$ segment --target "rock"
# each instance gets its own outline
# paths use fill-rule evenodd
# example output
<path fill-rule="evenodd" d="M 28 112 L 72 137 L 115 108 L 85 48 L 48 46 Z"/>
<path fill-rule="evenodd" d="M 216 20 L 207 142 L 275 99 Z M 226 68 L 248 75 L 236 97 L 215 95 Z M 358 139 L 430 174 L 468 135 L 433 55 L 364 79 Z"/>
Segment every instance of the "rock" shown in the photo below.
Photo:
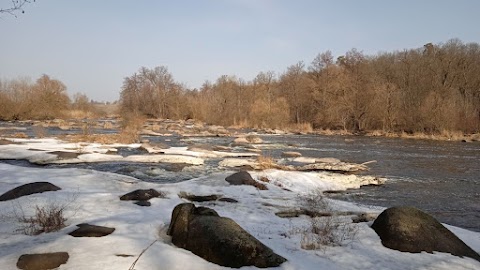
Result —
<path fill-rule="evenodd" d="M 0 139 L 0 145 L 5 145 L 16 144 L 20 144 L 9 140 L 4 139 Z"/>
<path fill-rule="evenodd" d="M 115 228 L 106 227 L 87 224 L 83 223 L 76 226 L 79 227 L 79 228 L 69 233 L 69 235 L 73 236 L 74 237 L 101 237 L 106 236 L 114 232 Z"/>
<path fill-rule="evenodd" d="M 0 201 L 6 201 L 15 199 L 20 197 L 29 195 L 39 193 L 50 191 L 55 191 L 60 190 L 62 189 L 48 182 L 34 182 L 32 183 L 24 184 L 4 193 L 4 194 L 0 195 Z"/>
<path fill-rule="evenodd" d="M 151 202 L 147 201 L 138 201 L 134 202 L 134 204 L 145 207 L 147 207 L 151 206 Z"/>
<path fill-rule="evenodd" d="M 255 135 L 248 135 L 247 134 L 246 139 L 249 143 L 255 144 L 259 144 L 264 142 L 263 141 L 259 136 Z"/>
<path fill-rule="evenodd" d="M 249 141 L 244 137 L 239 137 L 235 139 L 234 139 L 233 143 L 236 145 L 250 144 L 249 143 Z"/>
<path fill-rule="evenodd" d="M 172 243 L 177 246 L 188 250 L 210 262 L 223 266 L 237 268 L 245 266 L 254 266 L 262 268 L 278 266 L 287 260 L 276 254 L 269 248 L 255 238 L 242 228 L 232 219 L 218 216 L 216 212 L 208 208 L 202 207 L 196 208 L 193 204 L 187 203 L 176 205 L 172 213 L 172 218 L 169 229 L 167 233 L 172 236 Z"/>
<path fill-rule="evenodd" d="M 59 151 L 56 151 L 52 152 L 48 152 L 49 154 L 53 154 L 57 156 L 58 159 L 62 160 L 69 159 L 73 159 L 77 158 L 80 154 L 80 153 L 73 152 Z"/>
<path fill-rule="evenodd" d="M 146 201 L 152 198 L 161 197 L 165 197 L 165 194 L 154 189 L 139 189 L 126 194 L 120 197 L 120 200 L 131 200 L 142 201 Z"/>
<path fill-rule="evenodd" d="M 218 199 L 218 201 L 233 203 L 238 203 L 238 200 L 231 198 L 226 197 Z"/>
<path fill-rule="evenodd" d="M 339 162 L 341 163 L 317 163 L 294 167 L 297 169 L 295 170 L 304 171 L 315 171 L 319 170 L 324 171 L 329 171 L 350 172 L 355 172 L 364 171 L 368 170 L 368 167 L 364 165 L 351 163 Z"/>
<path fill-rule="evenodd" d="M 191 194 L 184 192 L 179 192 L 178 196 L 181 198 L 191 201 L 197 202 L 214 201 L 218 200 L 221 196 L 213 194 L 211 195 L 197 195 Z"/>
<path fill-rule="evenodd" d="M 354 223 L 369 222 L 375 220 L 378 216 L 378 214 L 372 213 L 361 213 L 353 217 L 352 218 L 352 222 Z"/>
<path fill-rule="evenodd" d="M 290 158 L 301 157 L 302 155 L 302 154 L 298 152 L 286 151 L 287 152 L 282 152 L 281 156 L 285 158 Z"/>
<path fill-rule="evenodd" d="M 171 221 L 168 230 L 166 234 L 172 236 L 172 242 L 178 247 L 182 248 L 186 248 L 188 240 L 188 227 L 191 219 L 193 215 L 192 215 L 195 209 L 194 205 L 190 203 L 183 203 L 176 206 L 172 212 Z"/>
<path fill-rule="evenodd" d="M 19 269 L 30 270 L 41 270 L 54 269 L 67 262 L 69 258 L 69 254 L 66 252 L 56 252 L 54 253 L 32 254 L 25 254 L 20 256 L 16 264 Z"/>
<path fill-rule="evenodd" d="M 380 237 L 384 246 L 393 249 L 406 252 L 418 253 L 424 251 L 431 253 L 434 251 L 443 252 L 462 257 L 466 256 L 480 261 L 480 255 L 468 246 L 454 234 L 431 216 L 413 207 L 392 207 L 382 212 L 374 222 L 372 227 Z"/>
<path fill-rule="evenodd" d="M 181 191 L 178 194 L 179 197 L 193 202 L 197 202 L 216 201 L 220 201 L 234 203 L 238 203 L 238 201 L 234 199 L 230 198 L 222 197 L 222 195 L 218 195 L 214 194 L 210 195 L 196 195 Z"/>
<path fill-rule="evenodd" d="M 216 151 L 220 151 L 229 152 L 233 149 L 229 148 L 231 147 L 219 145 L 215 145 L 214 147 L 213 145 L 213 150 Z"/>
<path fill-rule="evenodd" d="M 200 152 L 205 151 L 213 151 L 213 147 L 214 148 L 212 145 L 204 144 L 195 144 L 188 147 L 187 150 Z"/>
<path fill-rule="evenodd" d="M 255 187 L 258 189 L 263 190 L 267 190 L 268 188 L 263 184 L 254 180 L 251 176 L 247 171 L 240 171 L 225 178 L 226 181 L 232 185 L 250 185 Z"/>

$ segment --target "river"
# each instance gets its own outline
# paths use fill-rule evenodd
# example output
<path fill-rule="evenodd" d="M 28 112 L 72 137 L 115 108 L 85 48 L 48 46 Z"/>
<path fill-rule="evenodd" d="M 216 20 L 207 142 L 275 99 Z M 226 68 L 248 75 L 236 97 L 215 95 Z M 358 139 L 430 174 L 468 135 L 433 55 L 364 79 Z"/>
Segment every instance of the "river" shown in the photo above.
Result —
<path fill-rule="evenodd" d="M 303 135 L 261 135 L 265 143 L 260 145 L 263 155 L 279 158 L 283 151 L 296 151 L 307 157 L 333 157 L 349 162 L 362 163 L 376 159 L 376 163 L 369 164 L 370 170 L 366 174 L 388 178 L 386 184 L 379 186 L 371 186 L 336 194 L 329 194 L 333 198 L 362 204 L 389 207 L 399 205 L 410 205 L 428 212 L 442 222 L 480 232 L 480 142 L 469 143 L 374 137 Z M 134 176 L 145 181 L 174 182 L 182 181 L 214 172 L 216 160 L 202 171 L 188 170 L 177 171 L 182 168 L 153 164 L 133 165 L 112 163 L 98 164 L 54 165 L 58 167 L 80 167 L 126 174 Z M 183 138 L 178 136 L 156 137 L 145 136 L 152 142 L 160 142 L 173 146 L 185 146 L 197 143 L 203 143 L 219 145 L 228 145 L 233 139 L 226 137 L 193 137 Z M 63 133 L 57 129 L 49 130 L 49 134 Z M 25 162 L 2 161 L 28 166 Z M 30 128 L 24 132 L 30 133 Z"/>

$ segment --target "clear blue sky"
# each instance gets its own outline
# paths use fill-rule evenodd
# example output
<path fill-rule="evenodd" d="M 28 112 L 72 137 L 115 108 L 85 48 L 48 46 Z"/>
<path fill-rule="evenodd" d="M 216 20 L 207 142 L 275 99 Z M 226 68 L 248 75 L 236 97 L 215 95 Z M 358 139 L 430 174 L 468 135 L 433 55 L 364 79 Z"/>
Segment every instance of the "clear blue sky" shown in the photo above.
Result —
<path fill-rule="evenodd" d="M 271 70 L 279 74 L 288 66 L 303 61 L 308 65 L 317 54 L 330 49 L 336 57 L 353 48 L 357 48 L 367 54 L 420 47 L 429 42 L 437 43 L 446 41 L 451 38 L 458 38 L 465 42 L 480 42 L 480 1 L 474 0 L 350 0 L 325 1 L 317 0 L 182 0 L 160 1 L 132 0 L 38 0 L 25 8 L 25 14 L 20 14 L 17 18 L 4 14 L 0 17 L 0 79 L 10 79 L 27 76 L 34 80 L 42 74 L 47 74 L 65 83 L 70 94 L 81 92 L 98 101 L 113 101 L 118 99 L 123 78 L 131 75 L 141 67 L 167 66 L 176 80 L 191 88 L 200 87 L 205 80 L 215 81 L 222 74 L 236 75 L 247 80 L 253 79 L 258 72 Z M 0 9 L 11 5 L 10 0 L 0 0 Z"/>

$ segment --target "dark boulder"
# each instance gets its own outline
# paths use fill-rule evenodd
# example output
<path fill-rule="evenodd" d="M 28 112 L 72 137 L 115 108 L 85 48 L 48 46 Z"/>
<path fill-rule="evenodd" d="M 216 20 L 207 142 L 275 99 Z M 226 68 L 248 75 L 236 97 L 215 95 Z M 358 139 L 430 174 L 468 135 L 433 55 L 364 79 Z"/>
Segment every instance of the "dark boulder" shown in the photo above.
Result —
<path fill-rule="evenodd" d="M 129 200 L 142 201 L 146 201 L 152 198 L 161 197 L 165 197 L 165 194 L 154 189 L 139 189 L 134 191 L 133 191 L 124 195 L 120 197 L 120 200 Z"/>
<path fill-rule="evenodd" d="M 196 208 L 193 204 L 187 203 L 176 205 L 172 213 L 172 219 L 167 234 L 172 235 L 172 243 L 177 246 L 188 250 L 210 262 L 223 266 L 237 268 L 244 266 L 254 266 L 262 268 L 275 267 L 286 261 L 286 259 L 276 254 L 269 248 L 259 241 L 246 231 L 230 218 L 221 217 L 214 210 L 204 207 L 200 207 Z"/>
<path fill-rule="evenodd" d="M 32 183 L 24 184 L 4 193 L 4 194 L 0 195 L 0 201 L 6 201 L 15 199 L 20 197 L 29 195 L 39 193 L 50 191 L 55 191 L 60 190 L 62 189 L 48 182 L 34 182 Z"/>
<path fill-rule="evenodd" d="M 232 198 L 224 197 L 219 199 L 218 200 L 218 201 L 232 203 L 238 203 L 238 200 Z"/>
<path fill-rule="evenodd" d="M 55 253 L 31 254 L 25 254 L 20 256 L 16 264 L 19 269 L 28 270 L 45 270 L 58 268 L 61 265 L 67 263 L 70 255 L 66 252 L 57 252 Z"/>
<path fill-rule="evenodd" d="M 87 224 L 86 223 L 82 223 L 77 225 L 78 229 L 75 230 L 68 234 L 74 237 L 101 237 L 106 236 L 114 232 L 115 228 L 106 227 Z"/>
<path fill-rule="evenodd" d="M 374 222 L 372 227 L 380 237 L 384 246 L 393 249 L 405 252 L 418 253 L 424 251 L 431 253 L 434 251 L 443 252 L 462 257 L 466 256 L 480 261 L 480 255 L 469 247 L 453 233 L 431 216 L 413 207 L 392 207 L 382 212 Z"/>
<path fill-rule="evenodd" d="M 247 171 L 241 171 L 236 173 L 235 173 L 225 178 L 226 181 L 231 185 L 250 185 L 255 187 L 258 189 L 263 190 L 267 190 L 268 188 L 263 184 L 254 180 L 251 176 Z"/>

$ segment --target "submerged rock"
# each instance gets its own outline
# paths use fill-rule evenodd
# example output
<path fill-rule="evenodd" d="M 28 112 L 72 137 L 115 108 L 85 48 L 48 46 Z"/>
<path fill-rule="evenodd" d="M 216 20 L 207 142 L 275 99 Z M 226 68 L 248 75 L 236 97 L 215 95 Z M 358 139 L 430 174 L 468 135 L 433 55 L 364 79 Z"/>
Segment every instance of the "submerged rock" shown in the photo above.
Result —
<path fill-rule="evenodd" d="M 61 190 L 61 188 L 48 182 L 34 182 L 32 183 L 24 184 L 4 193 L 4 194 L 0 195 L 0 201 L 6 201 L 15 199 L 20 197 L 38 193 L 41 193 L 49 191 L 54 191 Z"/>
<path fill-rule="evenodd" d="M 139 206 L 146 207 L 147 207 L 151 206 L 151 202 L 147 201 L 137 201 L 133 203 L 137 205 Z"/>
<path fill-rule="evenodd" d="M 462 257 L 466 256 L 480 261 L 480 255 L 468 246 L 454 234 L 446 228 L 433 217 L 413 207 L 392 207 L 382 212 L 374 222 L 372 227 L 380 237 L 384 246 L 393 249 L 406 252 L 418 253 L 424 251 L 431 253 L 434 251 L 443 252 Z"/>
<path fill-rule="evenodd" d="M 301 157 L 302 155 L 301 153 L 297 152 L 289 151 L 285 151 L 287 152 L 282 152 L 281 156 L 285 158 L 292 158 Z"/>
<path fill-rule="evenodd" d="M 205 207 L 200 207 L 196 208 L 193 204 L 187 203 L 176 205 L 172 213 L 172 219 L 167 234 L 172 236 L 172 243 L 179 247 L 189 250 L 204 259 L 222 266 L 237 268 L 244 266 L 254 266 L 262 268 L 278 266 L 287 260 L 276 254 L 270 249 L 251 235 L 230 218 L 220 217 L 216 211 Z"/>
<path fill-rule="evenodd" d="M 61 265 L 67 263 L 70 255 L 66 252 L 56 252 L 54 253 L 32 254 L 25 254 L 20 256 L 16 264 L 19 269 L 28 270 L 45 270 L 58 268 Z"/>
<path fill-rule="evenodd" d="M 199 202 L 216 201 L 220 201 L 234 203 L 238 203 L 238 201 L 234 199 L 230 198 L 224 197 L 221 195 L 214 194 L 210 195 L 196 195 L 185 192 L 184 193 L 183 191 L 178 193 L 179 198 L 185 199 L 194 202 Z"/>

